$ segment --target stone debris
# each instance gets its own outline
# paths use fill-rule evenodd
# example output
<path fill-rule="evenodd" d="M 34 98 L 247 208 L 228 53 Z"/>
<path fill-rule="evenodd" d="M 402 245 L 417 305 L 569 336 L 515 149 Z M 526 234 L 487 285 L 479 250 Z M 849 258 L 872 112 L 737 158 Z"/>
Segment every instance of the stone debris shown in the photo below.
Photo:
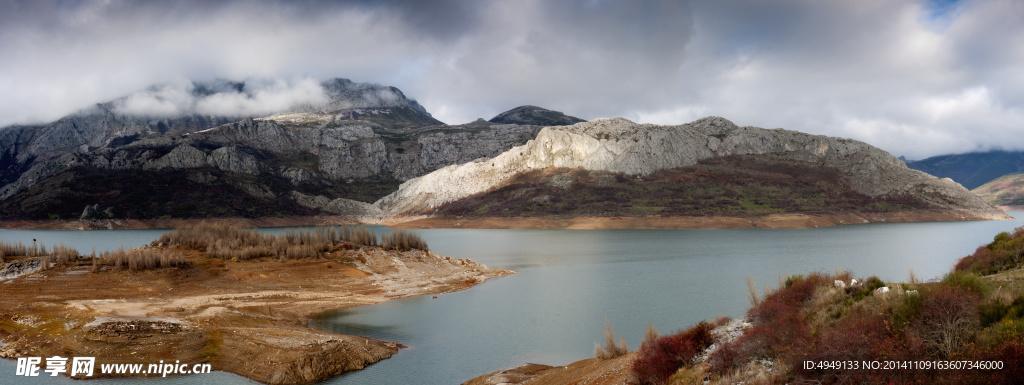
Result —
<path fill-rule="evenodd" d="M 41 257 L 33 258 L 16 260 L 6 263 L 0 270 L 0 281 L 3 281 L 12 279 L 37 272 L 43 269 L 44 265 L 42 256 Z"/>

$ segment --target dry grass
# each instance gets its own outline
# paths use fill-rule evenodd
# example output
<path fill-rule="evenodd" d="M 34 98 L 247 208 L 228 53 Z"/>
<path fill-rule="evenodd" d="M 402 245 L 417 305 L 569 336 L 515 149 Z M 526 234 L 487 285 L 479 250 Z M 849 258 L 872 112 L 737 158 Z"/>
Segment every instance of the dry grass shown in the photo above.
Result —
<path fill-rule="evenodd" d="M 190 266 L 188 262 L 180 253 L 174 251 L 143 248 L 129 250 L 119 249 L 112 251 L 102 253 L 100 257 L 104 264 L 116 269 L 125 269 L 135 271 L 165 268 L 177 268 Z M 96 257 L 93 260 L 93 271 L 99 271 L 98 264 Z"/>
<path fill-rule="evenodd" d="M 599 344 L 595 344 L 595 357 L 599 359 L 609 359 L 618 357 L 627 354 L 629 351 L 628 345 L 623 337 L 619 337 L 617 342 L 614 330 L 609 321 L 606 317 L 605 324 L 605 330 L 603 331 L 604 341 L 604 345 Z"/>
<path fill-rule="evenodd" d="M 377 245 L 377 236 L 370 230 L 361 226 L 328 226 L 302 230 L 295 230 L 276 235 L 266 234 L 252 230 L 238 228 L 223 224 L 203 222 L 194 226 L 177 229 L 163 235 L 151 245 L 159 247 L 177 247 L 205 252 L 209 257 L 228 260 L 241 261 L 274 256 L 280 260 L 316 258 L 346 243 L 358 247 Z M 417 234 L 397 231 L 398 235 L 387 237 L 385 247 L 401 250 L 417 249 L 426 250 L 427 246 Z"/>
<path fill-rule="evenodd" d="M 399 229 L 391 232 L 382 234 L 382 246 L 387 249 L 406 251 L 415 249 L 427 251 L 428 247 L 425 241 L 417 233 Z"/>
<path fill-rule="evenodd" d="M 365 227 L 361 226 L 344 226 L 339 229 L 339 238 L 344 241 L 352 243 L 359 246 L 374 246 L 378 244 L 376 234 Z"/>
<path fill-rule="evenodd" d="M 48 259 L 55 264 L 64 265 L 69 265 L 77 262 L 79 258 L 79 254 L 76 249 L 61 244 L 52 248 Z"/>
<path fill-rule="evenodd" d="M 760 303 L 760 298 L 755 285 L 753 279 L 750 275 L 747 275 L 746 279 L 748 290 L 748 299 L 753 307 L 757 307 Z"/>
<path fill-rule="evenodd" d="M 5 257 L 26 256 L 31 257 L 48 255 L 49 253 L 44 245 L 33 242 L 32 246 L 27 246 L 20 242 L 10 242 L 0 241 L 0 257 Z"/>
<path fill-rule="evenodd" d="M 745 367 L 737 368 L 721 376 L 712 376 L 708 383 L 713 384 L 738 384 L 763 385 L 784 383 L 785 377 L 784 373 L 773 369 L 773 367 L 786 367 L 780 362 L 763 363 L 759 360 L 751 360 Z"/>
<path fill-rule="evenodd" d="M 41 256 L 46 257 L 44 267 L 48 269 L 51 264 L 65 265 L 77 262 L 79 255 L 75 249 L 62 244 L 55 246 L 49 251 L 41 244 L 34 242 L 32 246 L 27 246 L 20 242 L 17 243 L 0 241 L 0 263 L 6 263 L 6 257 L 34 257 Z"/>
<path fill-rule="evenodd" d="M 641 345 L 646 344 L 654 343 L 654 342 L 660 335 L 659 331 L 655 327 L 652 322 L 649 321 L 648 326 L 645 330 L 644 337 Z"/>

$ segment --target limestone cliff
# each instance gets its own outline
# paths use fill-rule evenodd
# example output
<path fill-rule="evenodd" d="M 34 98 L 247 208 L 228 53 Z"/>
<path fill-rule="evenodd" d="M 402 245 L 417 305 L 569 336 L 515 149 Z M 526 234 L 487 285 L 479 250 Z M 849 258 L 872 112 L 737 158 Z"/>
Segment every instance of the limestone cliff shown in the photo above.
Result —
<path fill-rule="evenodd" d="M 840 171 L 842 184 L 856 193 L 871 197 L 909 196 L 933 210 L 947 210 L 962 218 L 990 219 L 1007 218 L 1004 213 L 981 200 L 951 180 L 938 178 L 908 168 L 894 156 L 865 143 L 854 140 L 806 134 L 787 130 L 737 126 L 721 117 L 709 117 L 679 126 L 639 124 L 621 118 L 596 120 L 569 126 L 544 128 L 535 139 L 495 157 L 447 167 L 403 183 L 400 189 L 375 203 L 387 214 L 393 216 L 423 214 L 441 205 L 495 189 L 524 172 L 554 168 L 580 169 L 638 176 L 645 176 L 663 170 L 693 166 L 704 160 L 733 156 L 769 157 L 775 162 L 804 164 Z"/>

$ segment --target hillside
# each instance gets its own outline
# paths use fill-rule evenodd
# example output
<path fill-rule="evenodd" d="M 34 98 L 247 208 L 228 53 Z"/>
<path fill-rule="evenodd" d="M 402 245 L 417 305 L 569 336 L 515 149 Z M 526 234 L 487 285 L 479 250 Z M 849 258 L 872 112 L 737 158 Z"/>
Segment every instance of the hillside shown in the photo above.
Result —
<path fill-rule="evenodd" d="M 780 214 L 842 215 L 852 213 L 929 213 L 929 219 L 999 219 L 1008 217 L 949 179 L 941 179 L 910 169 L 892 155 L 862 142 L 786 131 L 736 126 L 724 118 L 710 117 L 680 126 L 663 126 L 634 123 L 624 119 L 601 119 L 569 126 L 544 128 L 534 140 L 492 158 L 447 167 L 403 183 L 398 191 L 376 202 L 387 216 L 404 217 L 428 216 L 438 218 L 565 216 L 758 216 Z M 896 215 L 882 215 L 865 221 L 895 219 Z"/>
<path fill-rule="evenodd" d="M 977 152 L 936 156 L 921 160 L 907 162 L 908 167 L 940 177 L 950 178 L 959 183 L 968 189 L 974 189 L 988 182 L 1005 175 L 1024 171 L 1024 151 L 991 151 L 989 152 Z"/>
<path fill-rule="evenodd" d="M 188 96 L 193 104 L 182 108 L 177 115 L 147 115 L 125 109 L 140 98 L 163 98 L 168 86 L 158 86 L 96 106 L 48 124 L 33 126 L 11 126 L 0 130 L 0 219 L 125 219 L 290 216 L 363 213 L 366 205 L 396 190 L 401 182 L 445 166 L 496 155 L 534 137 L 541 127 L 521 124 L 474 123 L 449 127 L 429 115 L 423 107 L 396 88 L 332 78 L 315 86 L 322 96 L 314 102 L 297 103 L 273 113 L 255 113 L 239 116 L 207 116 L 198 112 L 205 101 L 227 98 L 254 100 L 259 96 L 244 83 L 220 81 L 192 84 Z"/>
<path fill-rule="evenodd" d="M 499 114 L 488 121 L 492 123 L 507 124 L 518 124 L 548 126 L 569 125 L 585 121 L 572 116 L 568 116 L 560 112 L 546 109 L 534 106 L 521 106 Z"/>
<path fill-rule="evenodd" d="M 1024 174 L 1010 174 L 998 178 L 982 185 L 972 190 L 972 192 L 991 204 L 1009 209 L 1014 209 L 1024 207 Z"/>

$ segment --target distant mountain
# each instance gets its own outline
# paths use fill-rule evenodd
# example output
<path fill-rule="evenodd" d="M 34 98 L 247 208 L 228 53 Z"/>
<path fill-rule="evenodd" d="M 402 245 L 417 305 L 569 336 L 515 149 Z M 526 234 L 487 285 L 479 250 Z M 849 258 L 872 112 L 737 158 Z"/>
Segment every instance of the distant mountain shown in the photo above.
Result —
<path fill-rule="evenodd" d="M 0 219 L 157 218 L 161 217 L 276 216 L 350 213 L 395 190 L 403 181 L 452 164 L 493 156 L 533 138 L 541 126 L 487 123 L 449 126 L 433 118 L 423 107 L 396 88 L 341 79 L 333 79 L 298 90 L 313 96 L 296 98 L 294 103 L 266 106 L 256 85 L 229 81 L 195 82 L 184 87 L 156 86 L 119 99 L 97 105 L 47 124 L 0 128 Z M 264 109 L 241 108 L 250 105 Z"/>
<path fill-rule="evenodd" d="M 862 142 L 787 131 L 738 126 L 720 117 L 709 117 L 679 126 L 664 126 L 634 123 L 622 118 L 595 120 L 574 125 L 543 128 L 535 139 L 495 157 L 441 169 L 403 183 L 399 190 L 376 203 L 390 217 L 414 217 L 423 215 L 460 221 L 466 218 L 555 216 L 570 217 L 628 216 L 760 216 L 778 214 L 838 215 L 857 214 L 856 218 L 868 218 L 877 213 L 924 214 L 932 220 L 1006 218 L 1004 214 L 957 184 L 910 169 L 890 154 Z M 901 216 L 881 215 L 878 220 L 899 220 Z"/>
<path fill-rule="evenodd" d="M 959 183 L 968 189 L 974 189 L 988 182 L 1007 174 L 1024 172 L 1024 151 L 991 151 L 989 152 L 977 152 L 936 156 L 921 160 L 907 162 L 908 167 L 940 177 L 950 178 Z"/>
<path fill-rule="evenodd" d="M 566 115 L 561 112 L 549 110 L 534 106 L 521 106 L 499 114 L 488 121 L 493 123 L 529 125 L 548 126 L 569 125 L 585 121 L 584 120 L 571 116 Z"/>
<path fill-rule="evenodd" d="M 972 192 L 993 205 L 1008 207 L 1016 209 L 1024 206 L 1024 174 L 1010 174 L 998 178 L 972 190 Z"/>

